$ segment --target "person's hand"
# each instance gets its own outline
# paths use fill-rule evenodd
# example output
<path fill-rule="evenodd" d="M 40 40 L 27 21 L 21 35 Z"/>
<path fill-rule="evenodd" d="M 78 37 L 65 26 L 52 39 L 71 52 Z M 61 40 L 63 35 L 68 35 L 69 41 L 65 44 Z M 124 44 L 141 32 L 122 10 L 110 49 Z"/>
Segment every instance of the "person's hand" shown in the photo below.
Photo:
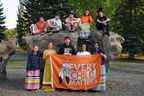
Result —
<path fill-rule="evenodd" d="M 103 56 L 106 60 L 107 58 L 107 57 L 104 53 L 100 53 L 102 57 Z"/>
<path fill-rule="evenodd" d="M 69 53 L 64 53 L 64 55 L 68 55 L 71 56 L 73 54 Z"/>

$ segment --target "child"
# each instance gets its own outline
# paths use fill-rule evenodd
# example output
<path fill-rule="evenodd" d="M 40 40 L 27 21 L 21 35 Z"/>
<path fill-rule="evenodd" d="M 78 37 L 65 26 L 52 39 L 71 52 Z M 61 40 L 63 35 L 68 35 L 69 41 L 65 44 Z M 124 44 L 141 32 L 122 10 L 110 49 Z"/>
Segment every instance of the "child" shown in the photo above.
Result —
<path fill-rule="evenodd" d="M 101 80 L 99 85 L 94 89 L 91 90 L 95 91 L 105 91 L 106 89 L 106 66 L 105 61 L 107 58 L 107 57 L 104 53 L 102 49 L 100 47 L 98 42 L 96 42 L 95 47 L 95 54 L 100 54 L 102 57 L 101 70 Z"/>
<path fill-rule="evenodd" d="M 32 50 L 28 55 L 27 62 L 27 68 L 26 72 L 25 85 L 25 89 L 31 91 L 32 90 L 36 90 L 40 88 L 40 66 L 42 59 L 41 58 L 41 54 L 39 50 L 39 47 L 35 45 Z"/>
<path fill-rule="evenodd" d="M 78 22 L 77 18 L 75 18 L 73 14 L 70 14 L 69 17 L 67 17 L 65 21 L 67 23 L 65 25 L 66 27 L 70 32 L 74 32 L 78 27 Z"/>
<path fill-rule="evenodd" d="M 84 56 L 87 55 L 91 55 L 91 54 L 88 50 L 87 52 L 87 48 L 86 44 L 83 44 L 81 50 L 77 52 L 77 55 L 81 56 L 84 55 Z"/>
<path fill-rule="evenodd" d="M 90 35 L 90 25 L 92 24 L 93 20 L 89 10 L 86 10 L 83 16 L 82 15 L 80 19 L 81 19 L 80 29 L 81 27 L 80 38 L 82 38 L 87 39 Z"/>

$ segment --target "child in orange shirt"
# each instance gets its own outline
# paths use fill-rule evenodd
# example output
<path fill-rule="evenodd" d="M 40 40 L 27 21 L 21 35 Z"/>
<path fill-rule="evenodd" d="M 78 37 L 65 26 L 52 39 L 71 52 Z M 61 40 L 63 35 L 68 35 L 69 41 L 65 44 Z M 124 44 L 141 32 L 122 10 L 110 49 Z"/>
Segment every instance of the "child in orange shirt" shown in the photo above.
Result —
<path fill-rule="evenodd" d="M 39 17 L 36 23 L 31 25 L 30 27 L 31 33 L 34 34 L 32 35 L 39 34 L 46 31 L 47 25 L 47 24 L 44 19 L 43 17 Z"/>
<path fill-rule="evenodd" d="M 84 38 L 85 39 L 89 37 L 90 35 L 90 25 L 93 21 L 91 14 L 90 16 L 90 11 L 88 10 L 86 10 L 83 16 L 79 19 L 81 19 L 80 29 L 81 27 L 80 38 Z"/>

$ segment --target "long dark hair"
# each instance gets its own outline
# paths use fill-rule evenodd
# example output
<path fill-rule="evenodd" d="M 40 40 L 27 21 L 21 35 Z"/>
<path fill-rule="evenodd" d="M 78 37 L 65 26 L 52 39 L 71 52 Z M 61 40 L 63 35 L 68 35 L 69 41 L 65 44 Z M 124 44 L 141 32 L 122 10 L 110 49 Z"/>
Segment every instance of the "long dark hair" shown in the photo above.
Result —
<path fill-rule="evenodd" d="M 84 13 L 84 16 L 91 16 L 91 13 L 89 9 L 86 9 Z M 90 12 L 88 13 L 90 14 L 86 15 L 86 11 Z"/>

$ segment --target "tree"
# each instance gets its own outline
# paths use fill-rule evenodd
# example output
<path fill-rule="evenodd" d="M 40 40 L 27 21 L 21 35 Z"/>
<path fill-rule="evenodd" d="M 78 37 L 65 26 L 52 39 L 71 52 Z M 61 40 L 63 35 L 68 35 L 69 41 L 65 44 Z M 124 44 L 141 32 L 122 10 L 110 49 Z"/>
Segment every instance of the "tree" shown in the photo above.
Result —
<path fill-rule="evenodd" d="M 3 11 L 3 7 L 1 1 L 0 4 L 0 40 L 5 39 L 5 35 L 1 32 L 4 32 L 6 29 L 5 24 L 4 26 L 5 22 L 6 21 L 4 21 L 6 17 L 4 16 Z"/>
<path fill-rule="evenodd" d="M 19 11 L 18 15 L 17 26 L 16 30 L 17 34 L 18 42 L 21 47 L 25 49 L 25 41 L 24 43 L 22 37 L 30 33 L 29 29 L 30 23 L 30 17 L 27 11 L 27 10 L 24 5 L 26 2 L 24 1 L 20 1 L 20 6 L 18 10 Z"/>
<path fill-rule="evenodd" d="M 119 31 L 119 33 L 120 33 L 125 37 L 126 41 L 124 44 L 124 47 L 127 52 L 128 50 L 129 56 L 129 58 L 134 58 L 134 56 L 136 53 L 144 51 L 143 49 L 144 43 L 144 21 L 143 23 L 144 19 L 143 17 L 144 15 L 144 1 L 142 0 L 122 0 L 120 7 L 119 9 L 118 7 L 117 14 L 115 16 L 115 30 Z"/>
<path fill-rule="evenodd" d="M 78 17 L 82 15 L 83 15 L 83 14 L 85 10 L 86 9 L 90 9 L 92 15 L 95 20 L 96 15 L 96 11 L 100 8 L 102 8 L 105 14 L 106 15 L 110 18 L 112 18 L 115 14 L 116 9 L 119 7 L 121 0 L 89 0 L 91 1 L 87 0 L 69 0 L 69 4 L 70 3 L 72 7 L 75 11 L 76 12 Z M 112 27 L 114 26 L 110 26 Z M 110 28 L 112 29 L 114 28 Z M 95 27 L 95 24 L 94 25 Z"/>

